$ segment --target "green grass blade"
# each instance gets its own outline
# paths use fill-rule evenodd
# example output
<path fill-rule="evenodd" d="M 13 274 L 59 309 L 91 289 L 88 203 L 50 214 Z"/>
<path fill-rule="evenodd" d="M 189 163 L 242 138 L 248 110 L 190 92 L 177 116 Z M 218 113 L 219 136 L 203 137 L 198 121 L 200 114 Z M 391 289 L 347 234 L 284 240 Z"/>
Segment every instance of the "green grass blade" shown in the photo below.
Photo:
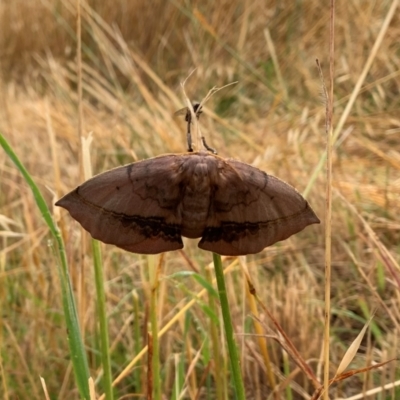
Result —
<path fill-rule="evenodd" d="M 234 339 L 232 322 L 229 308 L 223 271 L 221 258 L 219 254 L 213 253 L 213 258 L 216 277 L 224 325 L 226 339 L 229 353 L 232 371 L 233 381 L 235 389 L 236 399 L 239 400 L 245 400 L 245 394 L 243 381 L 241 373 L 240 361 L 236 344 Z"/>
<path fill-rule="evenodd" d="M 217 316 L 214 320 L 210 315 L 212 313 L 208 313 L 210 320 L 209 326 L 210 336 L 210 345 L 212 350 L 214 365 L 216 400 L 222 400 L 226 399 L 225 393 L 228 393 L 227 386 L 227 372 L 226 363 L 220 351 L 220 334 L 219 336 L 220 325 Z M 208 296 L 208 303 L 210 311 L 216 316 L 219 314 L 217 307 L 217 299 L 209 291 Z M 212 281 L 211 270 L 208 268 L 203 268 L 203 271 L 210 286 L 212 286 Z M 205 358 L 204 362 L 206 362 Z"/>
<path fill-rule="evenodd" d="M 44 219 L 56 241 L 60 257 L 61 262 L 58 266 L 62 293 L 63 306 L 67 330 L 69 349 L 77 386 L 80 394 L 83 399 L 90 399 L 88 380 L 90 375 L 85 351 L 80 330 L 79 323 L 72 287 L 68 270 L 67 259 L 64 244 L 59 230 L 52 217 L 49 209 L 39 189 L 32 178 L 2 134 L 0 132 L 0 144 L 6 153 L 14 163 L 21 173 L 31 189 L 38 207 Z"/>

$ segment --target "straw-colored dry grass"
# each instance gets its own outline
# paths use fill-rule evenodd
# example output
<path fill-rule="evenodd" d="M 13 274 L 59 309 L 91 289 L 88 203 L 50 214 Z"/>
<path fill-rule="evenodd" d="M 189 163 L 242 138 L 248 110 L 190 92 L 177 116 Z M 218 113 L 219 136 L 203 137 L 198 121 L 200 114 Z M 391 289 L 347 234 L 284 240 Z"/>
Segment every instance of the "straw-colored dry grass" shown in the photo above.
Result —
<path fill-rule="evenodd" d="M 237 79 L 239 83 L 212 97 L 202 118 L 202 132 L 223 157 L 240 158 L 304 190 L 325 148 L 325 108 L 315 58 L 322 62 L 326 75 L 328 63 L 329 7 L 320 1 L 295 2 L 227 1 L 209 3 L 126 1 L 83 2 L 83 91 L 84 133 L 93 132 L 92 162 L 96 173 L 124 163 L 169 152 L 185 152 L 185 128 L 183 122 L 173 118 L 173 112 L 184 105 L 178 84 L 197 66 L 186 92 L 196 100 L 205 95 L 212 86 L 221 86 Z M 396 12 L 339 139 L 334 156 L 331 357 L 332 378 L 345 352 L 376 307 L 377 313 L 351 367 L 359 368 L 400 356 L 400 271 L 399 267 L 400 197 L 400 10 Z M 75 1 L 16 0 L 0 2 L 1 105 L 0 129 L 41 188 L 49 204 L 80 183 L 78 122 L 76 81 Z M 45 226 L 24 180 L 0 149 L 0 397 L 7 399 L 44 399 L 39 376 L 43 376 L 52 399 L 78 398 L 70 368 L 55 255 Z M 258 294 L 320 380 L 323 334 L 324 262 L 323 225 L 314 225 L 298 235 L 246 260 Z M 146 342 L 148 299 L 148 265 L 156 260 L 103 246 L 113 374 L 117 376 Z M 205 398 L 213 398 L 215 370 L 212 357 L 207 297 L 201 298 L 160 340 L 164 398 L 178 398 L 171 395 L 178 371 L 192 375 L 182 382 L 186 398 Z M 335 109 L 334 124 L 338 120 L 362 70 L 392 1 L 361 2 L 353 0 L 337 3 L 335 44 L 336 48 Z M 92 373 L 97 378 L 99 363 L 96 314 L 90 247 L 81 255 L 81 230 L 62 210 L 53 210 L 63 230 Z M 255 333 L 246 298 L 245 277 L 237 266 L 227 276 L 228 292 L 242 359 L 247 398 L 264 399 L 271 393 L 256 338 L 242 333 Z M 203 288 L 195 279 L 175 272 L 197 270 L 202 274 L 213 258 L 188 239 L 184 251 L 165 255 L 159 297 L 159 322 L 162 327 Z M 275 341 L 267 341 L 277 384 L 289 377 L 290 390 L 280 389 L 280 398 L 304 399 L 315 391 L 311 383 Z M 376 371 L 354 376 L 332 387 L 331 398 L 346 397 L 399 380 L 400 371 L 395 361 Z M 146 389 L 145 357 L 135 371 L 118 385 L 118 396 Z M 323 170 L 307 198 L 321 219 L 324 215 L 325 191 Z M 380 399 L 400 398 L 399 389 L 382 390 Z M 267 333 L 274 328 L 259 310 Z M 140 328 L 140 342 L 134 340 L 134 327 Z M 195 369 L 188 368 L 200 350 Z M 363 216 L 367 225 L 363 224 L 356 212 Z M 275 50 L 277 63 L 270 56 Z"/>

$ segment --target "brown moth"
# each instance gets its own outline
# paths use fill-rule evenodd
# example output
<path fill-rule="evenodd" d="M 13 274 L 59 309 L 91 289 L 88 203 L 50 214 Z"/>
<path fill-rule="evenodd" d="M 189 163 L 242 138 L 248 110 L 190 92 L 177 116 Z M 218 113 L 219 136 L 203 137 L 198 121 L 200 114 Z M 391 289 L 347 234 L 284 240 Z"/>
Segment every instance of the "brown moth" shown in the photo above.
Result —
<path fill-rule="evenodd" d="M 189 238 L 201 238 L 198 246 L 202 249 L 225 255 L 235 256 L 258 253 L 266 247 L 285 239 L 302 230 L 308 225 L 320 222 L 306 200 L 290 185 L 250 165 L 231 159 L 225 159 L 204 151 L 181 154 L 168 154 L 122 166 L 102 173 L 88 180 L 58 201 L 56 205 L 65 208 L 94 238 L 135 253 L 154 254 L 183 248 L 182 236 Z"/>

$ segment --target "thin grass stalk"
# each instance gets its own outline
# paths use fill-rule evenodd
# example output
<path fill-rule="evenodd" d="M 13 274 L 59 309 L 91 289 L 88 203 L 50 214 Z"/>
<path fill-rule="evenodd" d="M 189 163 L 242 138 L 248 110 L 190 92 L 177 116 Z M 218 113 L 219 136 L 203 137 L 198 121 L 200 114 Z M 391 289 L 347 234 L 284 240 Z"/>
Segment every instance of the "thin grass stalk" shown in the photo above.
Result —
<path fill-rule="evenodd" d="M 271 37 L 270 30 L 267 28 L 264 29 L 264 34 L 267 44 L 269 52 L 271 56 L 275 71 L 277 78 L 278 83 L 280 87 L 280 91 L 283 98 L 285 102 L 288 102 L 288 94 L 284 79 L 283 78 L 276 51 L 273 41 Z"/>
<path fill-rule="evenodd" d="M 192 368 L 192 366 L 196 364 L 197 357 L 201 352 L 197 353 L 193 358 L 192 351 L 192 344 L 191 340 L 192 338 L 190 334 L 189 328 L 191 324 L 191 317 L 189 312 L 185 316 L 183 339 L 183 341 L 185 344 L 185 350 L 182 352 L 181 363 L 183 371 L 186 363 L 189 367 L 186 378 L 183 379 L 183 383 L 182 388 L 186 386 L 189 396 L 193 399 L 195 393 L 198 393 L 199 388 L 198 385 L 196 373 L 193 373 Z M 186 380 L 186 385 L 184 384 Z"/>
<path fill-rule="evenodd" d="M 383 22 L 380 30 L 361 73 L 352 92 L 349 100 L 339 120 L 336 125 L 335 131 L 333 133 L 333 137 L 332 142 L 335 143 L 339 136 L 354 104 L 374 60 L 383 41 L 385 35 L 397 8 L 399 4 L 399 0 L 393 0 L 389 10 Z M 312 188 L 316 181 L 319 174 L 322 170 L 327 157 L 327 152 L 325 151 L 321 157 L 303 193 L 303 197 L 307 198 Z"/>
<path fill-rule="evenodd" d="M 279 396 L 277 392 L 275 392 L 276 384 L 275 376 L 273 372 L 272 365 L 267 345 L 269 339 L 265 336 L 265 332 L 263 328 L 258 319 L 259 317 L 259 313 L 257 307 L 255 298 L 251 292 L 249 287 L 250 281 L 248 281 L 247 287 L 246 291 L 248 304 L 252 315 L 257 317 L 253 319 L 253 323 L 254 329 L 257 335 L 257 339 L 263 361 L 266 371 L 267 378 L 269 383 L 270 387 L 274 393 L 275 399 Z"/>
<path fill-rule="evenodd" d="M 333 136 L 332 122 L 333 112 L 334 56 L 334 27 L 335 5 L 335 0 L 331 0 L 330 17 L 330 58 L 329 62 L 330 70 L 330 90 L 329 95 L 326 89 L 321 71 L 321 77 L 326 100 L 326 131 L 327 139 L 326 152 L 327 156 L 326 167 L 326 198 L 325 231 L 325 310 L 324 314 L 325 318 L 324 335 L 324 352 L 323 356 L 324 362 L 324 377 L 323 381 L 324 393 L 324 400 L 329 400 L 329 380 L 330 358 L 330 328 L 331 306 L 330 302 L 331 292 L 331 237 L 332 233 L 331 229 L 332 211 L 332 158 Z"/>
<path fill-rule="evenodd" d="M 139 354 L 141 350 L 142 346 L 141 334 L 140 319 L 140 314 L 139 299 L 138 295 L 136 291 L 134 291 L 132 296 L 133 298 L 133 312 L 134 316 L 133 321 L 134 350 L 134 354 Z M 135 388 L 138 393 L 142 392 L 142 368 L 136 368 L 133 372 L 134 376 L 134 380 Z"/>
<path fill-rule="evenodd" d="M 158 272 L 162 262 L 164 256 L 160 255 L 160 261 L 158 267 L 152 266 L 154 267 L 149 270 L 152 271 L 151 276 L 150 311 L 151 333 L 150 337 L 152 342 L 152 358 L 151 362 L 152 368 L 152 380 L 153 386 L 152 390 L 154 400 L 161 400 L 161 386 L 160 371 L 159 348 L 159 333 L 157 315 L 157 299 L 158 279 L 159 275 Z M 151 255 L 150 257 L 154 259 Z M 150 394 L 148 392 L 148 397 Z"/>
<path fill-rule="evenodd" d="M 258 343 L 265 368 L 268 381 L 274 395 L 274 398 L 279 399 L 279 394 L 276 390 L 276 384 L 275 375 L 274 375 L 267 345 L 268 341 L 269 340 L 265 337 L 265 333 L 261 324 L 259 321 L 259 315 L 255 298 L 256 290 L 253 284 L 249 273 L 247 264 L 246 257 L 240 257 L 240 262 L 242 269 L 243 274 L 246 280 L 245 290 L 246 292 L 246 296 L 251 313 L 255 318 L 253 318 L 253 325 L 258 338 Z"/>
<path fill-rule="evenodd" d="M 111 368 L 109 340 L 107 319 L 105 291 L 104 286 L 104 278 L 100 243 L 96 240 L 92 239 L 92 243 L 93 259 L 95 275 L 95 280 L 97 299 L 97 307 L 100 330 L 100 342 L 103 371 L 103 382 L 105 395 L 107 400 L 113 400 L 114 396 L 113 393 Z"/>
<path fill-rule="evenodd" d="M 209 325 L 211 345 L 214 357 L 214 376 L 215 380 L 216 400 L 223 400 L 226 398 L 225 393 L 227 393 L 226 375 L 225 366 L 222 359 L 220 350 L 221 348 L 219 341 L 218 325 L 214 323 L 210 317 L 210 327 Z M 213 295 L 209 294 L 208 297 L 208 304 L 211 310 L 218 316 L 218 311 L 215 299 Z M 205 270 L 206 277 L 209 283 L 212 284 L 211 270 L 207 267 Z"/>
<path fill-rule="evenodd" d="M 156 287 L 152 289 L 150 306 L 151 328 L 152 335 L 151 336 L 153 352 L 152 355 L 152 370 L 153 380 L 152 378 L 153 386 L 153 392 L 155 400 L 161 400 L 161 392 L 160 377 L 159 373 L 160 369 L 159 356 L 159 341 L 158 334 L 157 311 L 157 291 Z"/>
<path fill-rule="evenodd" d="M 100 327 L 100 340 L 101 356 L 103 371 L 103 388 L 107 400 L 113 400 L 112 376 L 111 371 L 110 351 L 108 330 L 105 293 L 104 284 L 104 277 L 101 252 L 100 244 L 97 240 L 91 239 L 92 243 L 93 259 L 95 279 L 98 318 Z M 82 138 L 82 150 L 81 152 L 84 176 L 85 180 L 92 178 L 92 171 L 90 159 L 90 145 L 92 141 L 92 136 L 90 133 L 87 138 Z"/>
<path fill-rule="evenodd" d="M 222 261 L 220 255 L 213 253 L 214 266 L 220 301 L 224 325 L 225 333 L 231 366 L 236 398 L 238 400 L 245 400 L 245 394 L 238 351 L 233 334 L 233 329 L 226 289 L 222 264 Z"/>
<path fill-rule="evenodd" d="M 51 233 L 55 239 L 61 263 L 57 263 L 62 293 L 62 299 L 68 338 L 68 344 L 76 382 L 80 395 L 82 399 L 90 399 L 90 394 L 88 382 L 90 376 L 87 359 L 81 334 L 76 306 L 69 274 L 66 253 L 62 237 L 60 232 L 51 215 L 48 207 L 39 189 L 28 172 L 25 168 L 1 133 L 0 134 L 0 144 L 21 173 L 31 189 L 38 207 Z"/>
<path fill-rule="evenodd" d="M 104 277 L 102 259 L 100 244 L 97 240 L 91 239 L 92 245 L 96 292 L 98 317 L 100 328 L 100 338 L 101 358 L 103 370 L 103 388 L 107 400 L 113 400 L 112 378 L 111 371 L 110 351 L 106 307 L 106 302 L 104 284 Z M 92 178 L 92 171 L 90 157 L 90 147 L 92 140 L 92 136 L 91 132 L 87 138 L 81 137 L 82 144 L 81 149 L 83 171 L 85 180 Z"/>
<path fill-rule="evenodd" d="M 329 400 L 329 360 L 330 338 L 330 321 L 331 313 L 330 309 L 331 283 L 331 236 L 332 200 L 332 129 L 328 125 L 327 140 L 327 158 L 326 171 L 327 175 L 326 190 L 325 231 L 325 305 L 324 320 L 325 324 L 324 329 L 324 351 L 323 355 L 324 363 L 324 377 L 323 381 L 324 389 L 324 400 Z M 331 101 L 327 99 L 328 102 Z"/>
<path fill-rule="evenodd" d="M 82 137 L 83 129 L 83 109 L 82 94 L 83 90 L 82 77 L 82 51 L 81 28 L 81 1 L 77 0 L 77 84 L 78 106 L 78 133 L 79 137 Z"/>
<path fill-rule="evenodd" d="M 3 394 L 5 400 L 9 400 L 8 392 L 8 383 L 7 385 L 8 379 L 6 377 L 3 359 L 2 355 L 3 353 L 3 346 L 4 342 L 3 335 L 3 330 L 4 322 L 2 317 L 0 315 L 0 329 L 1 327 L 0 334 L 0 372 L 1 386 Z M 5 256 L 0 255 L 0 271 L 2 272 L 4 271 L 5 263 Z M 3 308 L 3 293 L 1 293 L 1 299 L 0 306 L 2 310 Z M 5 289 L 4 285 L 0 285 L 2 286 L 1 292 L 5 291 Z"/>
<path fill-rule="evenodd" d="M 290 376 L 290 361 L 288 355 L 288 353 L 283 349 L 282 348 L 283 366 L 284 374 L 286 378 L 289 378 Z M 293 394 L 292 389 L 290 384 L 288 384 L 285 389 L 286 396 L 285 399 L 288 400 L 293 400 Z"/>
<path fill-rule="evenodd" d="M 77 130 L 78 138 L 82 140 L 83 136 L 83 112 L 82 89 L 82 57 L 81 53 L 82 49 L 81 30 L 81 0 L 76 0 L 76 7 L 77 19 L 76 23 L 77 41 L 77 60 L 76 69 L 77 79 L 77 93 L 78 101 L 77 105 L 78 111 L 78 128 Z M 79 311 L 79 315 L 81 319 L 82 333 L 83 339 L 85 336 L 85 327 L 84 318 L 86 307 L 86 303 L 87 299 L 85 295 L 85 275 L 86 271 L 84 262 L 87 251 L 87 242 L 86 240 L 87 234 L 81 225 L 80 229 L 81 233 L 80 260 L 82 261 L 79 265 L 77 284 L 77 295 Z M 81 150 L 79 154 L 80 182 L 84 176 L 84 157 Z"/>
<path fill-rule="evenodd" d="M 148 354 L 147 363 L 147 380 L 146 385 L 147 387 L 146 400 L 153 400 L 153 376 L 154 376 L 152 368 L 153 356 L 153 347 L 152 349 L 153 341 L 152 336 L 150 332 L 151 331 L 147 331 Z"/>

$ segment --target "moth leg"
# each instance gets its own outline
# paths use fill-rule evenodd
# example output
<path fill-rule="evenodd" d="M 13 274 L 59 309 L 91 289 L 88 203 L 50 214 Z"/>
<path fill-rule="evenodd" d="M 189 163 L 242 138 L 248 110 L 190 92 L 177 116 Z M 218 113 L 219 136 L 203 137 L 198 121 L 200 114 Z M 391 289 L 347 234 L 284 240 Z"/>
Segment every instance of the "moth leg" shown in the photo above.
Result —
<path fill-rule="evenodd" d="M 193 152 L 192 141 L 192 134 L 190 131 L 190 125 L 192 122 L 192 118 L 190 115 L 190 111 L 189 111 L 186 117 L 186 120 L 188 123 L 187 131 L 186 136 L 188 144 L 188 152 L 192 153 Z"/>
<path fill-rule="evenodd" d="M 194 103 L 193 106 L 194 111 L 197 118 L 198 121 L 200 117 L 200 115 L 203 111 L 200 103 Z M 217 154 L 217 151 L 213 148 L 207 145 L 206 141 L 203 135 L 201 138 L 201 139 L 203 146 L 210 152 L 214 154 Z"/>
<path fill-rule="evenodd" d="M 193 152 L 192 141 L 191 132 L 191 128 L 192 116 L 189 108 L 187 108 L 185 119 L 186 122 L 187 120 L 187 138 L 188 152 Z M 202 112 L 202 108 L 199 103 L 195 103 L 194 105 L 193 103 L 193 110 L 196 116 L 197 120 L 199 120 L 200 115 Z"/>
<path fill-rule="evenodd" d="M 201 137 L 201 138 L 203 146 L 210 152 L 214 154 L 218 154 L 216 150 L 215 149 L 211 147 L 207 144 L 204 136 Z"/>

